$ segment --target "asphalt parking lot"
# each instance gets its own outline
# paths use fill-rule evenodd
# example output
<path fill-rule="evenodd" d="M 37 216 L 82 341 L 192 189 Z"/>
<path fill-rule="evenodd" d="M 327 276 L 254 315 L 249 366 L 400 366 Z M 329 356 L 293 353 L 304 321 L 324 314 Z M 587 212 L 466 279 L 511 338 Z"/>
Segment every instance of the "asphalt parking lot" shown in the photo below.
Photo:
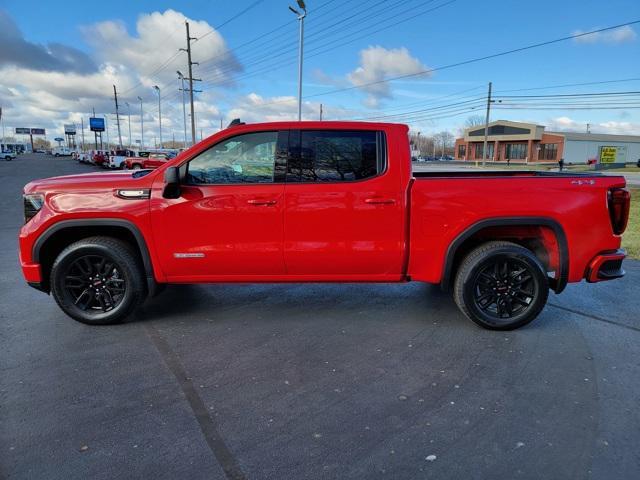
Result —
<path fill-rule="evenodd" d="M 424 284 L 380 285 L 241 285 L 173 286 L 147 304 L 125 325 L 89 328 L 64 316 L 51 298 L 25 285 L 17 261 L 16 236 L 22 222 L 21 188 L 29 179 L 96 170 L 68 159 L 26 154 L 12 162 L 0 162 L 0 243 L 0 478 L 20 479 L 123 478 L 255 479 L 438 478 L 483 479 L 507 478 L 558 479 L 640 478 L 640 262 L 628 261 L 624 280 L 594 285 L 570 285 L 564 295 L 550 295 L 550 303 L 536 322 L 516 332 L 500 333 L 481 330 L 461 315 L 448 295 Z"/>

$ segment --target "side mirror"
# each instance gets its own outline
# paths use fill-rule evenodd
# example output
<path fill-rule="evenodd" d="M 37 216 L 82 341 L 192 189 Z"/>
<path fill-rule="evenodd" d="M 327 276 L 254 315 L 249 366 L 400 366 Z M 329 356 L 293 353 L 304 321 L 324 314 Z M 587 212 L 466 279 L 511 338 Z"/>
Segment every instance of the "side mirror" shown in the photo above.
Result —
<path fill-rule="evenodd" d="M 163 192 L 163 198 L 174 199 L 179 198 L 181 194 L 180 183 L 180 175 L 178 167 L 169 167 L 166 171 L 165 169 L 164 178 L 165 186 Z"/>

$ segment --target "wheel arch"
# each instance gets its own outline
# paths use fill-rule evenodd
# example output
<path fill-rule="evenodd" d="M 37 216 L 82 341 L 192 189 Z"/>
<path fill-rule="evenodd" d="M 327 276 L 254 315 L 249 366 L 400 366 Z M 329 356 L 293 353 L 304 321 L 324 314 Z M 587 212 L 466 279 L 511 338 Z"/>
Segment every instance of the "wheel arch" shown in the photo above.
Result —
<path fill-rule="evenodd" d="M 555 219 L 547 217 L 497 217 L 479 221 L 469 226 L 452 241 L 446 251 L 441 282 L 441 288 L 446 291 L 450 290 L 457 266 L 467 247 L 474 245 L 473 241 L 478 238 L 480 233 L 489 229 L 503 229 L 507 231 L 523 227 L 538 227 L 549 229 L 553 234 L 557 243 L 558 271 L 555 277 L 550 279 L 552 289 L 557 293 L 561 293 L 568 283 L 569 271 L 569 253 L 566 235 L 561 225 Z M 525 242 L 515 242 L 532 249 Z M 495 238 L 493 240 L 509 238 L 509 236 Z M 529 237 L 529 240 L 537 240 L 537 237 Z M 534 251 L 539 258 L 539 253 Z"/>
<path fill-rule="evenodd" d="M 154 295 L 158 289 L 158 285 L 155 280 L 152 261 L 146 241 L 144 237 L 136 225 L 126 219 L 106 218 L 97 219 L 83 219 L 63 220 L 47 228 L 38 238 L 32 247 L 32 255 L 33 261 L 41 265 L 43 282 L 42 287 L 45 291 L 49 291 L 49 272 L 55 258 L 65 247 L 76 241 L 93 236 L 99 235 L 117 238 L 125 241 L 131 245 L 139 256 L 144 270 L 149 295 Z"/>

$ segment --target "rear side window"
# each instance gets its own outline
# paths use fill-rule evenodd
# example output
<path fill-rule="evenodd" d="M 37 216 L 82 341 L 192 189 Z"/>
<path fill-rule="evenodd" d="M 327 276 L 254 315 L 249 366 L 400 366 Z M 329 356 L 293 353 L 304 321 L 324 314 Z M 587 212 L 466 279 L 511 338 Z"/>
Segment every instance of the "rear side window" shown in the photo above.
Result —
<path fill-rule="evenodd" d="M 287 182 L 334 182 L 357 181 L 373 177 L 379 174 L 384 170 L 385 158 L 383 145 L 384 141 L 383 133 L 374 131 L 314 130 L 306 131 L 292 131 L 290 137 L 290 154 L 287 166 Z"/>

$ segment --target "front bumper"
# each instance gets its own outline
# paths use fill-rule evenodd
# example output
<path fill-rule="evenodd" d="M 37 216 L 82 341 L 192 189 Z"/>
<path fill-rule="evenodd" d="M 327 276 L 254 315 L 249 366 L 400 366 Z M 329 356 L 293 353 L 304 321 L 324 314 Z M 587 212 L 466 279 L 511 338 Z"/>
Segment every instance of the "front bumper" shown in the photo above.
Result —
<path fill-rule="evenodd" d="M 587 282 L 592 283 L 616 279 L 624 276 L 625 272 L 622 268 L 622 262 L 626 257 L 626 252 L 622 249 L 610 252 L 604 252 L 598 255 L 590 262 L 585 275 Z"/>

